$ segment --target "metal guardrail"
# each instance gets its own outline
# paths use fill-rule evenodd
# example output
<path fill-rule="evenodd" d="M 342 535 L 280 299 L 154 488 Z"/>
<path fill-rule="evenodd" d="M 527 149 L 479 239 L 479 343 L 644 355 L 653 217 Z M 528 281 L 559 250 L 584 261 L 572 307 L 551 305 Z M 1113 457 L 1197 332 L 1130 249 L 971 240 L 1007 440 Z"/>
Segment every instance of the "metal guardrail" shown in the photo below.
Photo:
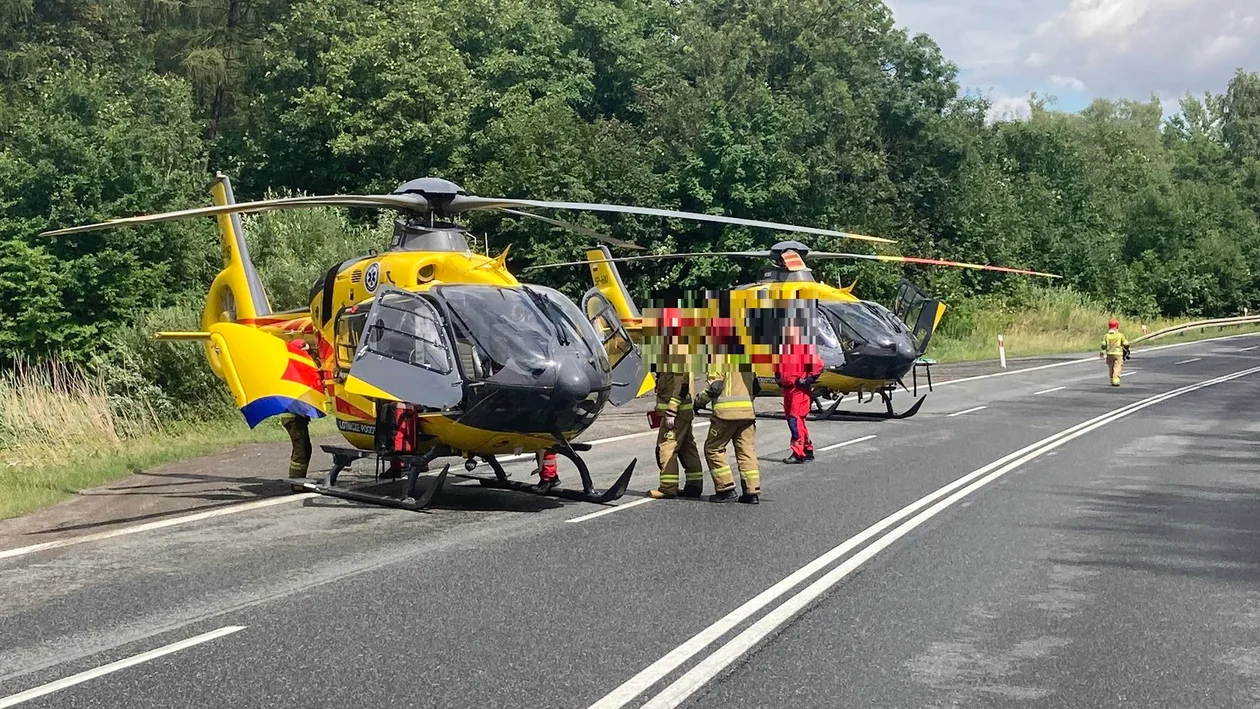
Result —
<path fill-rule="evenodd" d="M 1131 341 L 1132 345 L 1189 330 L 1196 329 L 1203 329 L 1211 327 L 1225 327 L 1252 324 L 1260 324 L 1260 315 L 1253 316 L 1243 316 L 1228 318 L 1213 319 L 1193 322 L 1166 328 L 1142 336 Z"/>

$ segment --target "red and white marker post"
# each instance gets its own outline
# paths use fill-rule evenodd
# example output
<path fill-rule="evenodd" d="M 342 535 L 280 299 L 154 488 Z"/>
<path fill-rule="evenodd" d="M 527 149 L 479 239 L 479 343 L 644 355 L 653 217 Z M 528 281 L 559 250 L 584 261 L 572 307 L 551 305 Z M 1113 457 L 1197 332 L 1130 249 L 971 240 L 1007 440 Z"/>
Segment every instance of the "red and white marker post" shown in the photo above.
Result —
<path fill-rule="evenodd" d="M 1000 333 L 997 337 L 1000 365 L 1002 369 L 1007 369 L 1003 334 L 1002 336 Z"/>

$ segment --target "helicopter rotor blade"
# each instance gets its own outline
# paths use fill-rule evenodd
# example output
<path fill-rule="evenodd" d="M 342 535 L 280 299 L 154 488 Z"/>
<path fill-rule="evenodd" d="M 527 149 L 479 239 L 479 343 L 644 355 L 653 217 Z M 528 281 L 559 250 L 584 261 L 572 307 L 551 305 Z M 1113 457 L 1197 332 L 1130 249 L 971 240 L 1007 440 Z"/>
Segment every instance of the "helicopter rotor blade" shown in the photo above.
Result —
<path fill-rule="evenodd" d="M 459 194 L 444 208 L 451 213 L 487 209 L 498 209 L 514 207 L 559 209 L 577 211 L 591 211 L 630 214 L 713 222 L 783 231 L 805 233 L 883 243 L 897 243 L 889 239 L 824 229 L 780 223 L 682 211 L 609 204 L 487 198 Z"/>
<path fill-rule="evenodd" d="M 530 213 L 516 210 L 503 208 L 498 210 L 511 215 L 528 218 L 540 221 L 590 237 L 612 245 L 635 250 L 644 250 L 644 247 L 634 243 L 621 240 L 611 236 L 594 231 L 583 226 Z"/>
<path fill-rule="evenodd" d="M 543 264 L 533 266 L 523 269 L 524 272 L 546 268 L 604 263 L 649 260 L 658 260 L 678 258 L 715 257 L 754 257 L 769 258 L 773 254 L 768 251 L 743 251 L 741 252 L 694 252 L 686 253 L 654 254 L 606 259 L 583 260 L 559 263 Z"/>
<path fill-rule="evenodd" d="M 1060 275 L 1029 270 L 935 259 L 901 256 L 870 254 L 858 254 L 831 252 L 810 252 L 808 259 L 850 259 L 871 260 L 885 262 L 912 263 L 918 264 L 947 266 L 1039 276 L 1051 278 L 1061 278 Z"/>
<path fill-rule="evenodd" d="M 429 208 L 428 200 L 419 195 L 409 194 L 405 195 L 340 195 L 293 197 L 197 208 L 115 219 L 99 223 L 42 232 L 42 236 L 58 236 L 121 227 L 235 213 L 251 213 L 320 206 L 383 208 L 423 212 Z"/>

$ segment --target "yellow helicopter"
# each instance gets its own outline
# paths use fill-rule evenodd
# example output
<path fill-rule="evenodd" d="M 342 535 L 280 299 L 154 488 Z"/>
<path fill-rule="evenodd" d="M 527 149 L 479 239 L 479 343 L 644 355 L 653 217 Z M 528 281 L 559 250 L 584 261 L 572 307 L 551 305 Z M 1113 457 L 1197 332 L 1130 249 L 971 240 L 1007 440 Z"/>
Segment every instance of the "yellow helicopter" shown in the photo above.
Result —
<path fill-rule="evenodd" d="M 432 503 L 451 469 L 449 463 L 419 496 L 416 479 L 438 457 L 460 457 L 471 474 L 480 458 L 494 471 L 494 478 L 457 474 L 486 486 L 598 503 L 610 502 L 625 494 L 636 460 L 632 460 L 610 489 L 596 491 L 575 438 L 590 427 L 608 402 L 619 406 L 654 388 L 640 351 L 619 318 L 617 307 L 599 288 L 589 289 L 579 306 L 555 289 L 519 282 L 506 267 L 507 248 L 495 258 L 471 252 L 465 230 L 451 219 L 466 212 L 489 210 L 541 221 L 628 248 L 642 248 L 573 224 L 521 210 L 536 208 L 621 213 L 686 219 L 878 241 L 888 240 L 821 229 L 714 215 L 618 205 L 477 197 L 444 179 L 424 178 L 406 182 L 389 195 L 331 195 L 236 203 L 228 178 L 217 174 L 211 190 L 216 206 L 126 218 L 46 232 L 56 235 L 206 216 L 217 217 L 224 267 L 209 287 L 200 332 L 157 333 L 157 339 L 203 341 L 209 366 L 230 388 L 249 426 L 285 412 L 315 418 L 331 413 L 348 446 L 323 446 L 335 461 L 324 480 L 301 484 L 312 492 L 419 511 Z M 308 308 L 274 313 L 246 248 L 239 213 L 328 206 L 396 209 L 392 243 L 387 250 L 332 265 L 312 285 Z M 572 460 L 582 479 L 582 491 L 511 481 L 496 456 L 552 451 Z M 374 457 L 378 477 L 407 471 L 406 487 L 400 497 L 337 486 L 338 475 L 355 460 Z"/>
<path fill-rule="evenodd" d="M 768 303 L 811 302 L 814 310 L 810 331 L 825 368 L 814 388 L 814 406 L 824 419 L 837 415 L 862 418 L 903 419 L 915 415 L 927 397 L 923 395 L 906 412 L 895 412 L 891 398 L 898 387 L 908 390 L 903 380 L 922 359 L 947 306 L 929 296 L 909 281 L 900 281 L 892 310 L 878 303 L 859 299 L 852 291 L 855 283 L 841 289 L 817 281 L 805 262 L 806 258 L 869 260 L 947 266 L 1058 278 L 1053 274 L 1014 268 L 905 256 L 810 251 L 806 245 L 796 241 L 782 241 L 765 251 L 704 252 L 613 257 L 606 245 L 586 251 L 586 260 L 535 266 L 530 269 L 580 265 L 588 265 L 595 289 L 607 299 L 632 337 L 642 334 L 643 315 L 632 299 L 616 267 L 616 262 L 701 257 L 745 257 L 770 259 L 771 263 L 759 282 L 737 286 L 723 296 L 736 311 L 746 314 L 734 322 L 739 338 L 748 352 L 765 348 L 770 339 L 752 332 L 758 308 Z M 882 398 L 886 412 L 838 411 L 841 402 L 848 394 Z M 755 368 L 756 396 L 782 395 L 772 372 L 764 365 Z M 835 398 L 830 407 L 823 409 L 822 398 Z"/>

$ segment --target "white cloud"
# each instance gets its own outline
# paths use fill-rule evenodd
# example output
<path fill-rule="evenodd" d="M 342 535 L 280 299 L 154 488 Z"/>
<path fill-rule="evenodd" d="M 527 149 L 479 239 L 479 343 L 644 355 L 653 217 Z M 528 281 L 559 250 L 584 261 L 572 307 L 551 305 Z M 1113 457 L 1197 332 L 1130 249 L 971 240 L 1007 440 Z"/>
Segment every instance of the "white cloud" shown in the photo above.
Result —
<path fill-rule="evenodd" d="M 1168 96 L 1223 90 L 1237 67 L 1260 71 L 1260 0 L 886 0 L 899 26 L 931 35 L 949 58 L 960 66 L 960 79 L 964 86 L 986 90 L 1008 103 L 1032 91 L 1050 95 L 1062 91 L 1078 94 L 1077 103 L 1091 96 L 1145 100 L 1153 94 Z"/>
<path fill-rule="evenodd" d="M 1007 120 L 1016 120 L 1027 119 L 1031 114 L 1031 94 L 1017 95 L 1010 95 L 992 91 L 987 97 L 990 103 L 990 107 L 987 115 L 988 121 Z"/>
<path fill-rule="evenodd" d="M 1084 91 L 1087 87 L 1081 80 L 1075 77 L 1055 74 L 1049 77 L 1050 82 L 1055 85 L 1070 88 L 1076 91 Z"/>

